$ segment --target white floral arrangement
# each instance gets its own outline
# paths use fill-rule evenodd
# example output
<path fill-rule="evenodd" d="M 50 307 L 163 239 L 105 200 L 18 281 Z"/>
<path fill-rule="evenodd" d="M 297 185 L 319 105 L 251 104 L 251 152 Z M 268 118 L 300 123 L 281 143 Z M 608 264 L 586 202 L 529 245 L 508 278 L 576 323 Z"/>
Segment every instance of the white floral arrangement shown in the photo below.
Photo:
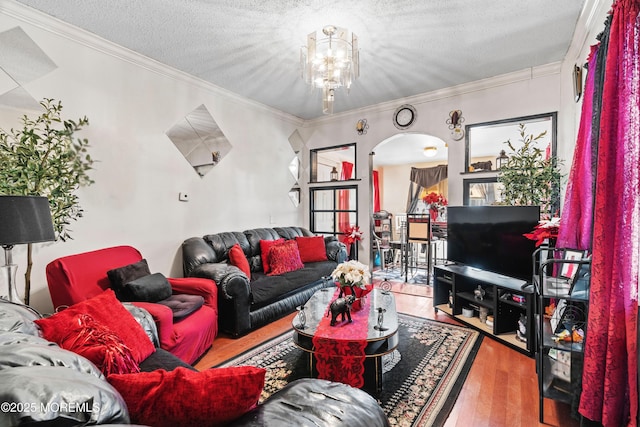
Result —
<path fill-rule="evenodd" d="M 341 287 L 350 286 L 357 286 L 363 289 L 369 282 L 371 277 L 368 266 L 365 265 L 355 260 L 340 263 L 331 274 L 332 278 L 339 283 Z"/>

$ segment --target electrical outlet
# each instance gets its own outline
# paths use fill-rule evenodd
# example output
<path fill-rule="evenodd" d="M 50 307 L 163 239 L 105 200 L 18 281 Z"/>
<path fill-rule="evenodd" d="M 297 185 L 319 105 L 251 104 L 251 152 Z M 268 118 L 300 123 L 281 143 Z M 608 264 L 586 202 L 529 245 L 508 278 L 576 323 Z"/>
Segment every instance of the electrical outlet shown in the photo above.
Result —
<path fill-rule="evenodd" d="M 179 195 L 179 201 L 186 202 L 190 201 L 187 193 L 180 192 Z"/>

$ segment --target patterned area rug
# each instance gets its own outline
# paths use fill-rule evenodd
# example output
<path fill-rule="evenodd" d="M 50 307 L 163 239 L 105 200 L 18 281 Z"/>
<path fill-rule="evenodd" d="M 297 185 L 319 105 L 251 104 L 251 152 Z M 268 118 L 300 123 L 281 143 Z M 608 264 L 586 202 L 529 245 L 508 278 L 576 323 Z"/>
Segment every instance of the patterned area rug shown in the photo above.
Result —
<path fill-rule="evenodd" d="M 482 336 L 471 329 L 407 315 L 399 314 L 399 346 L 394 352 L 384 357 L 384 380 L 382 393 L 377 397 L 392 425 L 420 427 L 443 426 L 456 400 L 482 341 Z M 291 330 L 217 366 L 219 367 L 249 365 L 267 368 L 266 382 L 262 396 L 261 402 L 293 380 L 309 376 L 308 365 L 308 355 L 293 344 Z"/>
<path fill-rule="evenodd" d="M 405 282 L 405 272 L 398 267 L 391 267 L 384 270 L 379 269 L 373 271 L 372 275 L 373 279 L 387 280 L 394 282 Z M 415 269 L 415 268 L 408 271 L 406 283 L 414 284 L 429 285 L 426 273 L 424 269 Z"/>

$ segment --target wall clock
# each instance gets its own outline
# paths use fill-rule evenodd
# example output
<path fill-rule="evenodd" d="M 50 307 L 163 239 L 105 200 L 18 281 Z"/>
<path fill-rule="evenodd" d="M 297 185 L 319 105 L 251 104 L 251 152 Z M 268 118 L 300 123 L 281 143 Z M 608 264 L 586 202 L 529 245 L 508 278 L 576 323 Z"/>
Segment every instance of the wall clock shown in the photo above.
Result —
<path fill-rule="evenodd" d="M 403 130 L 408 128 L 414 124 L 417 118 L 416 110 L 413 106 L 408 104 L 405 104 L 398 107 L 394 113 L 393 118 L 393 122 L 396 127 Z"/>

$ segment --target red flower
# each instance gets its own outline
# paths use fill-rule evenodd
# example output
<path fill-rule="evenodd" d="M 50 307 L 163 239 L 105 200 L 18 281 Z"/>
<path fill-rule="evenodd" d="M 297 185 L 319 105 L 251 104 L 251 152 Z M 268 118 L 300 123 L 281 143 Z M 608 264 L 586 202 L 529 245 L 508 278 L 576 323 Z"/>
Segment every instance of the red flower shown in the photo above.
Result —
<path fill-rule="evenodd" d="M 446 198 L 440 194 L 432 192 L 423 197 L 423 201 L 430 206 L 430 210 L 436 211 L 440 208 L 448 205 L 448 203 Z"/>
<path fill-rule="evenodd" d="M 358 225 L 354 226 L 348 227 L 345 233 L 346 238 L 345 240 L 348 245 L 352 244 L 362 239 L 363 234 L 359 227 Z"/>
<path fill-rule="evenodd" d="M 534 229 L 531 233 L 526 233 L 522 235 L 531 240 L 535 240 L 536 242 L 535 246 L 537 247 L 544 243 L 545 239 L 554 239 L 558 237 L 559 227 L 559 223 L 560 219 L 556 217 L 549 220 L 540 221 L 538 225 Z"/>

